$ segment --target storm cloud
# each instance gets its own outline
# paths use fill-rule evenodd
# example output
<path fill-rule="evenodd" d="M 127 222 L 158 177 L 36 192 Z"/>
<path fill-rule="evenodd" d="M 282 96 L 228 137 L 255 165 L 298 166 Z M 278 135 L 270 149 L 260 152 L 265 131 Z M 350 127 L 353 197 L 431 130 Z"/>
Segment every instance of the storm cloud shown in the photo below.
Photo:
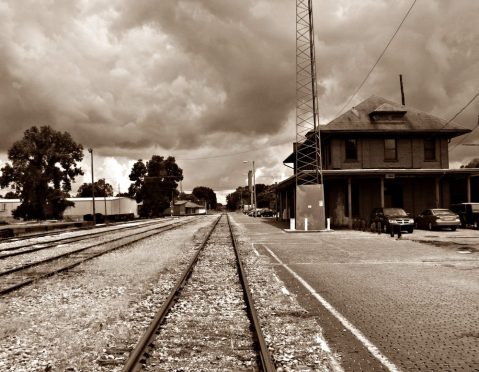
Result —
<path fill-rule="evenodd" d="M 217 190 L 232 189 L 244 182 L 248 166 L 241 161 L 256 159 L 258 175 L 264 184 L 278 181 L 290 173 L 280 162 L 288 155 L 295 137 L 295 2 L 290 0 L 180 0 L 54 1 L 12 0 L 0 2 L 0 152 L 4 153 L 32 125 L 50 125 L 58 130 L 65 130 L 86 147 L 95 147 L 99 170 L 96 174 L 126 189 L 130 164 L 138 158 L 148 159 L 154 154 L 176 156 L 185 173 L 184 190 L 203 184 Z M 351 101 L 350 107 L 373 94 L 400 102 L 398 75 L 403 73 L 407 104 L 448 120 L 478 92 L 479 60 L 479 33 L 476 18 L 479 13 L 479 3 L 475 1 L 418 0 L 399 32 L 363 87 Z M 411 0 L 319 1 L 313 1 L 321 121 L 326 122 L 334 118 L 354 92 L 378 57 L 411 4 Z M 477 123 L 479 100 L 472 103 L 454 122 L 472 129 Z M 475 156 L 473 147 L 457 145 L 451 153 L 452 164 L 460 165 Z M 467 142 L 479 141 L 479 131 L 467 137 Z"/>

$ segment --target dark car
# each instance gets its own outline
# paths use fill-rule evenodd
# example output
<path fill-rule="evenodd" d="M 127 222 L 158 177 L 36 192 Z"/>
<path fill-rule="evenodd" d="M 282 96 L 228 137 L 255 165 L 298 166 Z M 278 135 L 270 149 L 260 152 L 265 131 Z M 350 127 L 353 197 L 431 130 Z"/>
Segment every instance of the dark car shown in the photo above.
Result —
<path fill-rule="evenodd" d="M 449 207 L 454 213 L 458 214 L 461 222 L 461 227 L 465 227 L 469 225 L 475 229 L 479 229 L 479 203 L 462 203 L 458 204 L 454 204 Z"/>
<path fill-rule="evenodd" d="M 371 223 L 377 226 L 380 225 L 381 226 L 375 228 L 380 228 L 384 232 L 391 232 L 392 228 L 400 227 L 400 229 L 412 233 L 414 229 L 414 219 L 409 216 L 402 208 L 374 208 L 371 214 Z"/>
<path fill-rule="evenodd" d="M 274 211 L 268 208 L 264 208 L 266 209 L 262 209 L 260 216 L 263 217 L 273 217 L 274 215 Z"/>
<path fill-rule="evenodd" d="M 431 230 L 441 228 L 449 228 L 454 231 L 462 224 L 458 215 L 450 210 L 446 209 L 426 209 L 419 214 L 415 219 L 415 226 L 418 228 L 427 229 Z"/>

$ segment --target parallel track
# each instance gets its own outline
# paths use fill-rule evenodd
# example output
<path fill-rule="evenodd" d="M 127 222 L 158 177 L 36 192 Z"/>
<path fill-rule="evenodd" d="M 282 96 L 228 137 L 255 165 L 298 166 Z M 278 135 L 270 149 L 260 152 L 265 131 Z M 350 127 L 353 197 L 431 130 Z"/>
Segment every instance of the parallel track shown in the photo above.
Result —
<path fill-rule="evenodd" d="M 195 218 L 181 223 L 176 222 L 131 234 L 125 237 L 115 238 L 101 243 L 97 243 L 62 254 L 39 261 L 23 265 L 1 272 L 0 273 L 0 295 L 4 295 L 19 289 L 40 280 L 68 270 L 77 266 L 84 262 L 121 248 L 158 234 L 181 227 L 196 220 Z M 112 243 L 115 244 L 111 247 L 106 247 Z"/>
<path fill-rule="evenodd" d="M 191 278 L 193 272 L 199 261 L 204 253 L 205 247 L 210 244 L 210 239 L 214 231 L 217 229 L 219 222 L 223 216 L 220 216 L 211 229 L 200 246 L 198 250 L 163 304 L 156 314 L 149 326 L 130 354 L 123 368 L 123 372 L 130 372 L 140 370 L 147 360 L 147 355 L 150 354 L 149 348 L 154 347 L 155 340 L 161 339 L 161 328 L 164 323 L 166 318 L 174 312 L 174 307 Z M 264 371 L 275 371 L 274 365 L 263 335 L 261 329 L 258 317 L 255 310 L 253 301 L 241 260 L 239 252 L 236 245 L 236 241 L 230 223 L 228 216 L 227 220 L 231 241 L 231 247 L 233 248 L 236 259 L 236 266 L 243 293 L 243 298 L 247 314 L 250 322 L 249 329 L 251 330 L 255 351 L 257 354 L 257 365 L 254 370 L 260 369 Z M 215 277 L 209 277 L 208 280 L 215 280 Z M 213 281 L 209 285 L 215 285 Z"/>
<path fill-rule="evenodd" d="M 0 259 L 26 253 L 33 252 L 37 251 L 44 248 L 49 248 L 54 246 L 61 242 L 62 244 L 76 242 L 83 240 L 86 240 L 97 236 L 104 235 L 111 232 L 123 231 L 131 229 L 137 229 L 142 227 L 146 227 L 157 224 L 158 220 L 154 221 L 131 226 L 125 226 L 112 229 L 96 231 L 71 237 L 67 237 L 56 239 L 49 240 L 44 242 L 37 242 L 20 245 L 5 247 L 0 245 Z M 17 251 L 19 252 L 5 253 L 3 252 L 9 252 L 11 251 Z M 34 237 L 30 237 L 27 239 L 33 239 L 37 237 L 35 236 Z M 40 247 L 34 247 L 39 245 L 43 245 Z M 2 241 L 2 243 L 8 243 L 3 241 Z"/>

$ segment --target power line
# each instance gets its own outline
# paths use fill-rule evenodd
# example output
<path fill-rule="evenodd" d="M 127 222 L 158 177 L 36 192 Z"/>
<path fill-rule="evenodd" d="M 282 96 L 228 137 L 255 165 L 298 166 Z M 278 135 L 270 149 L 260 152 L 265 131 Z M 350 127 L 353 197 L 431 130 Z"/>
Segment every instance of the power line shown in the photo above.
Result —
<path fill-rule="evenodd" d="M 456 117 L 462 113 L 479 95 L 479 90 L 468 102 L 465 106 L 458 111 L 442 128 L 443 128 L 453 121 Z M 459 141 L 455 144 L 453 145 L 449 151 L 452 152 L 458 146 L 470 135 L 479 127 L 479 118 L 478 116 L 478 121 L 476 125 L 471 129 L 471 132 L 466 135 Z"/>
<path fill-rule="evenodd" d="M 414 0 L 405 15 L 386 45 L 382 52 L 361 83 L 355 91 L 350 97 L 345 104 L 339 111 L 335 116 L 338 117 L 349 104 L 352 100 L 357 94 L 363 86 L 371 74 L 374 69 L 380 61 L 383 56 L 392 42 L 402 26 L 406 19 L 409 15 L 417 0 Z"/>
<path fill-rule="evenodd" d="M 479 95 L 479 90 L 468 103 L 461 109 L 447 122 L 446 123 L 442 128 L 443 128 L 449 124 L 459 115 L 476 99 Z"/>

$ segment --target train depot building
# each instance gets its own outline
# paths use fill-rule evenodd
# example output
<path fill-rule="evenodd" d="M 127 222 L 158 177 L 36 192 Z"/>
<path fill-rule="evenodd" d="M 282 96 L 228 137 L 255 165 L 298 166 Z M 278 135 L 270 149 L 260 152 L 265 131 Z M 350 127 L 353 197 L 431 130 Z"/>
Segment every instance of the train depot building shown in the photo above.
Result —
<path fill-rule="evenodd" d="M 352 227 L 354 222 L 358 222 L 369 224 L 370 214 L 374 207 L 398 207 L 415 216 L 427 208 L 449 208 L 450 204 L 475 201 L 479 201 L 479 168 L 449 169 L 449 143 L 452 138 L 469 133 L 470 130 L 420 111 L 377 96 L 372 96 L 327 124 L 320 126 L 321 154 L 325 212 L 333 227 Z M 278 209 L 280 218 L 284 220 L 295 218 L 295 204 L 296 176 L 294 175 L 280 183 L 276 187 Z M 287 166 L 295 169 L 296 153 L 292 152 L 283 162 Z"/>

